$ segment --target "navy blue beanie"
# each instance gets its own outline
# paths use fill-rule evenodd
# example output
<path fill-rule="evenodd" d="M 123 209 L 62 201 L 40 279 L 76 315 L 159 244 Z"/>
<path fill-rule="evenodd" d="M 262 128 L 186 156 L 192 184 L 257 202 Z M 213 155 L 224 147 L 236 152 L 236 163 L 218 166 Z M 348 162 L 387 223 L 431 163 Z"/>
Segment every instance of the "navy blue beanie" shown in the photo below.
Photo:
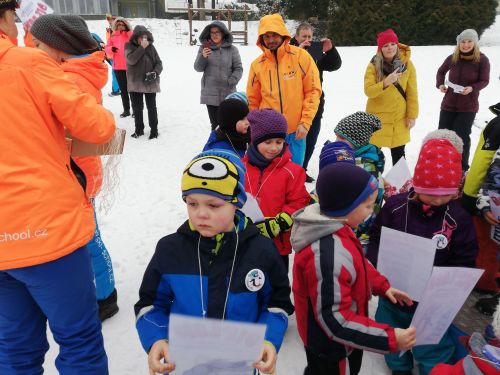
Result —
<path fill-rule="evenodd" d="M 326 166 L 335 163 L 344 162 L 352 164 L 355 164 L 355 159 L 354 152 L 348 143 L 340 141 L 330 142 L 324 145 L 321 151 L 319 158 L 319 171 Z"/>
<path fill-rule="evenodd" d="M 373 193 L 378 189 L 377 179 L 362 168 L 349 163 L 337 163 L 328 165 L 320 170 L 317 180 L 316 187 L 316 192 L 319 198 L 320 212 L 325 215 L 331 217 L 344 217 L 350 213 Z"/>

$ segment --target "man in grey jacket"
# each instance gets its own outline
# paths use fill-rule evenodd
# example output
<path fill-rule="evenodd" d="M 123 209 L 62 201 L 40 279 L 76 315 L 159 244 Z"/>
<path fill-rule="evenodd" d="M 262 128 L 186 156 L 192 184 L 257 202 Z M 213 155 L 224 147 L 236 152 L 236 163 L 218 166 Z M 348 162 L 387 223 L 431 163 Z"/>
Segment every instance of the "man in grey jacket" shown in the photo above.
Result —
<path fill-rule="evenodd" d="M 205 27 L 201 33 L 199 39 L 202 44 L 199 49 L 194 65 L 194 69 L 198 72 L 203 72 L 203 76 L 201 82 L 201 91 L 200 104 L 206 104 L 212 128 L 213 131 L 217 125 L 217 118 L 218 106 L 225 98 L 229 94 L 236 91 L 236 86 L 243 74 L 243 69 L 241 60 L 238 49 L 232 44 L 233 38 L 226 26 L 221 21 L 215 21 Z"/>

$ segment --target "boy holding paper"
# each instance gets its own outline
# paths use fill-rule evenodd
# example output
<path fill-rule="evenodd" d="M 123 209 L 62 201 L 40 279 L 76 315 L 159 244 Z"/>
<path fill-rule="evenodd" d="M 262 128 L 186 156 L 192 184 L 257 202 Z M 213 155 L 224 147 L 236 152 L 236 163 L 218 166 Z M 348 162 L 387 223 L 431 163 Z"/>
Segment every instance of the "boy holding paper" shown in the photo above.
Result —
<path fill-rule="evenodd" d="M 352 230 L 372 213 L 378 190 L 377 180 L 366 171 L 350 163 L 341 162 L 328 165 L 320 170 L 316 186 L 319 202 L 308 206 L 293 215 L 294 221 L 291 240 L 293 248 L 296 252 L 293 269 L 293 291 L 298 329 L 306 350 L 307 366 L 304 375 L 345 375 L 348 359 L 350 375 L 357 375 L 360 369 L 363 350 L 387 353 L 410 349 L 415 343 L 416 333 L 414 328 L 401 329 L 378 323 L 368 318 L 368 304 L 372 291 L 379 295 L 384 295 L 394 303 L 413 303 L 407 294 L 391 287 L 387 279 L 376 270 L 364 257 L 361 245 Z"/>
<path fill-rule="evenodd" d="M 259 231 L 240 210 L 247 198 L 244 188 L 245 169 L 238 156 L 229 150 L 210 150 L 197 155 L 185 168 L 182 178 L 182 196 L 187 205 L 189 219 L 174 233 L 163 238 L 158 242 L 155 253 L 146 270 L 139 293 L 141 299 L 135 304 L 136 326 L 143 347 L 147 353 L 150 373 L 164 373 L 174 371 L 175 365 L 170 358 L 168 341 L 170 312 L 202 318 L 213 318 L 266 324 L 267 328 L 261 358 L 253 367 L 265 373 L 273 373 L 277 357 L 288 323 L 287 315 L 294 313 L 290 298 L 290 287 L 284 265 L 273 242 L 261 235 Z"/>
<path fill-rule="evenodd" d="M 406 193 L 396 195 L 388 199 L 374 223 L 370 237 L 367 257 L 376 266 L 378 255 L 381 229 L 383 226 L 434 240 L 436 245 L 436 252 L 434 266 L 447 267 L 474 267 L 477 250 L 476 237 L 471 218 L 456 199 L 462 178 L 461 153 L 457 148 L 461 143 L 456 134 L 452 144 L 449 139 L 433 138 L 424 143 L 421 149 L 413 177 L 413 189 Z M 439 344 L 418 346 L 413 349 L 413 355 L 419 364 L 420 374 L 425 375 L 438 363 L 449 363 L 453 357 L 455 346 L 447 331 Z M 404 328 L 409 326 L 416 308 L 415 304 L 409 307 L 391 304 L 386 299 L 380 298 L 376 316 L 377 321 Z M 398 354 L 385 356 L 386 362 L 394 374 L 411 375 L 413 366 L 413 358 L 411 353 L 407 352 L 400 358 Z M 397 262 L 404 262 L 402 258 Z"/>

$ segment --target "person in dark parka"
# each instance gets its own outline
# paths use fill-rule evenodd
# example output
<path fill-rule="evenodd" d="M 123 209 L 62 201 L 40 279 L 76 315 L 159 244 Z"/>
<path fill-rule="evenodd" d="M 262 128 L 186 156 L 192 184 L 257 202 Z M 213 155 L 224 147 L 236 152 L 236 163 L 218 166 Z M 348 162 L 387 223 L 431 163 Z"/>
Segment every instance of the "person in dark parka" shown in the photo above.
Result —
<path fill-rule="evenodd" d="M 153 139 L 158 137 L 158 120 L 156 102 L 156 93 L 160 92 L 160 75 L 163 69 L 162 62 L 153 44 L 154 39 L 151 33 L 143 26 L 139 25 L 134 28 L 133 34 L 129 41 L 125 46 L 125 54 L 127 62 L 127 75 L 128 89 L 131 98 L 133 111 L 135 116 L 135 131 L 132 135 L 133 139 L 144 135 L 143 108 L 144 110 L 143 95 L 145 98 L 148 113 L 148 119 L 151 130 L 149 139 Z"/>

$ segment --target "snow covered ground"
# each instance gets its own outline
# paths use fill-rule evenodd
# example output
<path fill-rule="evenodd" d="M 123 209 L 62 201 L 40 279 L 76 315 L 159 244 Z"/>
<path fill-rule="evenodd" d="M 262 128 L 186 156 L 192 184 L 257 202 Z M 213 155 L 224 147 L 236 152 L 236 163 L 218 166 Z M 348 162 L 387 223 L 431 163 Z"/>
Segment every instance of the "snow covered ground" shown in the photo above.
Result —
<path fill-rule="evenodd" d="M 120 181 L 114 206 L 108 214 L 98 214 L 102 235 L 113 260 L 120 310 L 118 314 L 102 325 L 111 374 L 147 374 L 146 354 L 141 349 L 134 325 L 133 304 L 138 300 L 138 291 L 144 271 L 154 251 L 156 243 L 161 237 L 176 230 L 186 217 L 186 210 L 180 194 L 180 179 L 183 168 L 190 159 L 202 149 L 210 129 L 206 107 L 199 104 L 201 74 L 194 72 L 193 64 L 198 48 L 188 46 L 187 36 L 183 35 L 183 45 L 177 45 L 174 21 L 151 19 L 132 19 L 132 25 L 144 24 L 151 29 L 156 39 L 156 47 L 163 61 L 164 70 L 161 76 L 162 93 L 157 96 L 160 138 L 152 141 L 147 140 L 148 129 L 146 124 L 146 136 L 136 140 L 127 136 L 124 153 L 119 166 Z M 363 92 L 363 77 L 365 69 L 376 47 L 339 47 L 343 63 L 340 71 L 324 74 L 324 90 L 326 94 L 326 103 L 321 132 L 309 171 L 313 176 L 317 176 L 319 151 L 325 140 L 333 138 L 333 128 L 342 117 L 365 108 L 366 98 Z M 412 48 L 412 60 L 416 67 L 419 87 L 420 114 L 406 153 L 411 168 L 415 165 L 422 137 L 428 132 L 437 128 L 442 95 L 435 87 L 435 71 L 454 48 L 450 46 L 424 46 Z M 482 127 L 492 117 L 487 107 L 500 101 L 500 21 L 497 16 L 497 22 L 483 35 L 482 50 L 491 60 L 491 80 L 480 96 L 480 108 L 472 134 L 472 154 Z M 278 361 L 278 374 L 301 375 L 305 364 L 305 356 L 296 328 L 296 323 L 293 315 Z M 257 34 L 257 22 L 250 24 L 250 46 L 239 46 L 245 72 L 238 86 L 239 90 L 245 90 L 250 62 L 261 53 L 255 45 Z M 115 114 L 117 125 L 131 134 L 134 129 L 133 118 L 119 119 L 122 108 L 120 98 L 104 95 L 104 105 Z M 362 374 L 388 374 L 382 356 L 365 352 Z M 46 360 L 46 374 L 57 374 L 53 364 L 58 348 L 53 341 Z M 90 30 L 104 37 L 105 21 L 89 21 Z M 241 24 L 233 23 L 233 29 L 242 29 Z M 187 31 L 187 23 L 182 21 L 183 32 Z M 201 30 L 206 23 L 199 23 L 195 27 Z M 110 83 L 104 93 L 110 92 Z"/>

